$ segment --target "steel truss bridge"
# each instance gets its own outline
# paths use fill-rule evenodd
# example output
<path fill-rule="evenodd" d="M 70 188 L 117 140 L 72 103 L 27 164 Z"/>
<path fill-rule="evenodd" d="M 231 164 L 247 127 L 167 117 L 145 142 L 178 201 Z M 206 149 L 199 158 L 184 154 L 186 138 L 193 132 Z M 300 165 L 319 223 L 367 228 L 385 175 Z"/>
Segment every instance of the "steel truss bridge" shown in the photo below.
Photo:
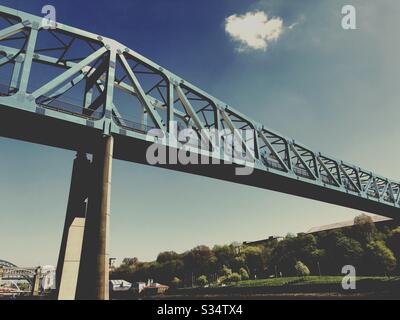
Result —
<path fill-rule="evenodd" d="M 164 168 L 196 174 L 299 196 L 386 216 L 397 220 L 400 213 L 400 182 L 383 177 L 371 171 L 311 149 L 299 142 L 289 138 L 248 117 L 236 109 L 211 95 L 117 41 L 59 23 L 52 29 L 43 28 L 43 18 L 5 7 L 0 5 L 0 102 L 0 136 L 72 150 L 82 153 L 95 154 L 100 151 L 111 158 L 146 164 L 146 151 L 149 146 L 160 140 L 147 134 L 151 129 L 157 128 L 168 139 L 177 135 L 168 124 L 175 121 L 180 129 L 191 128 L 199 132 L 203 129 L 211 129 L 228 131 L 225 137 L 234 136 L 237 130 L 249 129 L 254 131 L 255 148 L 248 150 L 254 160 L 254 173 L 247 176 L 236 175 L 235 170 L 241 163 L 200 165 L 159 165 Z M 104 170 L 99 181 L 105 185 L 98 198 L 103 214 L 109 215 L 109 189 L 111 182 L 111 159 L 105 159 L 100 165 Z M 223 160 L 223 155 L 209 154 L 214 146 L 210 144 L 199 154 Z M 184 143 L 170 144 L 167 139 L 163 142 L 169 149 L 180 150 L 185 148 Z M 248 142 L 239 136 L 235 136 L 244 145 Z M 112 137 L 112 142 L 105 143 L 104 138 Z"/>
<path fill-rule="evenodd" d="M 7 280 L 26 280 L 32 287 L 33 285 L 35 275 L 36 276 L 38 268 L 21 268 L 11 263 L 4 260 L 0 260 L 0 268 L 2 272 L 0 279 Z"/>

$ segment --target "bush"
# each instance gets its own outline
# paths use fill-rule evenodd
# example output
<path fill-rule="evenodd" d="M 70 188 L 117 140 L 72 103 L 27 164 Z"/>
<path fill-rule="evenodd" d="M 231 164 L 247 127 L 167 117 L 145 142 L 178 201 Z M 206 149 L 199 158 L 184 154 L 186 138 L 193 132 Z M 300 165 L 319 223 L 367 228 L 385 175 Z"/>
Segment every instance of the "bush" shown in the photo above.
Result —
<path fill-rule="evenodd" d="M 298 276 L 302 276 L 302 277 L 310 275 L 310 272 L 308 268 L 303 262 L 299 261 L 297 261 L 295 265 L 295 269 L 297 273 Z"/>
<path fill-rule="evenodd" d="M 387 242 L 387 246 L 391 249 L 397 261 L 398 265 L 398 271 L 400 268 L 400 227 L 398 227 L 396 228 L 390 232 Z"/>
<path fill-rule="evenodd" d="M 246 269 L 245 268 L 241 268 L 239 272 L 241 279 L 242 280 L 247 280 L 249 279 L 249 275 Z"/>
<path fill-rule="evenodd" d="M 223 276 L 228 277 L 232 274 L 232 269 L 231 269 L 225 265 L 223 265 L 222 272 Z"/>
<path fill-rule="evenodd" d="M 241 281 L 241 276 L 237 273 L 233 273 L 227 277 L 226 278 L 224 282 L 224 283 L 228 284 L 232 283 L 236 283 L 240 281 Z"/>
<path fill-rule="evenodd" d="M 175 288 L 179 288 L 181 286 L 182 282 L 178 277 L 174 277 L 172 281 L 171 282 L 172 286 Z"/>
<path fill-rule="evenodd" d="M 217 283 L 220 284 L 225 283 L 227 278 L 226 276 L 222 276 L 217 279 Z"/>
<path fill-rule="evenodd" d="M 201 275 L 201 276 L 197 278 L 197 281 L 198 285 L 203 287 L 207 285 L 208 284 L 208 280 L 206 276 L 205 275 Z"/>
<path fill-rule="evenodd" d="M 386 245 L 383 241 L 372 241 L 367 246 L 367 256 L 369 259 L 370 266 L 373 268 L 372 272 L 379 274 L 386 275 L 390 273 L 395 269 L 396 265 L 396 259 L 393 253 Z"/>

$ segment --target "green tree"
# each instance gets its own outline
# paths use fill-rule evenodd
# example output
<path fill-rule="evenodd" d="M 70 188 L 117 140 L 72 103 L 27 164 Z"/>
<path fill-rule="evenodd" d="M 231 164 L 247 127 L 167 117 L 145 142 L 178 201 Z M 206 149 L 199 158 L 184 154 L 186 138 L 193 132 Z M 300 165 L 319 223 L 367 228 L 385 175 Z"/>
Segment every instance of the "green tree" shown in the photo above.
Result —
<path fill-rule="evenodd" d="M 212 251 L 216 258 L 216 267 L 218 270 L 222 270 L 223 265 L 233 268 L 237 262 L 235 259 L 237 255 L 235 247 L 232 245 L 217 246 L 219 245 L 215 246 L 214 247 Z"/>
<path fill-rule="evenodd" d="M 239 273 L 241 277 L 242 280 L 247 280 L 249 279 L 249 275 L 246 269 L 245 268 L 241 268 L 239 271 Z"/>
<path fill-rule="evenodd" d="M 191 273 L 193 272 L 195 275 L 208 274 L 212 273 L 214 271 L 212 267 L 213 265 L 212 260 L 213 262 L 213 253 L 208 246 L 201 245 L 194 248 L 188 252 L 185 253 L 183 259 L 185 266 L 186 272 Z"/>
<path fill-rule="evenodd" d="M 135 272 L 138 267 L 140 263 L 137 258 L 124 258 L 120 266 L 116 268 L 112 271 L 113 277 L 114 278 L 116 279 L 121 278 L 126 278 L 126 277 L 131 275 Z"/>
<path fill-rule="evenodd" d="M 364 250 L 360 242 L 344 235 L 344 233 L 340 230 L 335 230 L 331 231 L 323 232 L 317 236 L 318 246 L 325 252 L 319 260 L 322 271 L 325 274 L 340 274 L 343 266 L 349 264 L 354 265 L 358 270 L 361 264 L 361 260 L 364 254 Z"/>
<path fill-rule="evenodd" d="M 208 280 L 206 276 L 205 275 L 201 275 L 201 276 L 197 278 L 197 282 L 199 286 L 203 287 L 207 285 L 208 284 Z"/>
<path fill-rule="evenodd" d="M 357 241 L 348 237 L 344 236 L 337 239 L 336 248 L 337 246 L 337 253 L 339 257 L 339 259 L 343 265 L 350 264 L 356 265 L 358 261 L 362 256 L 363 254 L 363 250 L 361 244 Z"/>
<path fill-rule="evenodd" d="M 375 236 L 377 231 L 374 223 L 372 218 L 370 216 L 363 214 L 362 214 L 354 218 L 354 226 L 352 232 L 357 240 L 361 242 L 361 243 L 365 243 L 369 242 L 373 240 Z"/>
<path fill-rule="evenodd" d="M 156 261 L 159 263 L 164 263 L 173 260 L 178 260 L 179 258 L 179 254 L 173 251 L 167 251 L 159 253 L 159 254 Z"/>
<path fill-rule="evenodd" d="M 310 272 L 307 266 L 302 262 L 301 261 L 297 261 L 295 265 L 295 269 L 297 273 L 298 276 L 303 276 L 301 277 L 309 276 L 310 274 Z"/>
<path fill-rule="evenodd" d="M 400 227 L 398 227 L 396 228 L 390 232 L 387 240 L 387 244 L 394 254 L 397 260 L 398 264 L 398 269 L 400 269 Z"/>
<path fill-rule="evenodd" d="M 395 269 L 397 261 L 393 253 L 386 245 L 383 241 L 371 241 L 367 246 L 367 256 L 368 260 L 371 270 L 374 274 L 387 275 L 391 273 Z"/>
<path fill-rule="evenodd" d="M 122 265 L 129 266 L 134 266 L 139 262 L 138 258 L 134 257 L 135 258 L 124 258 L 122 262 Z"/>
<path fill-rule="evenodd" d="M 242 249 L 240 254 L 244 257 L 245 262 L 250 273 L 250 274 L 255 275 L 259 275 L 263 273 L 264 269 L 263 256 L 262 257 L 263 252 L 262 248 L 258 246 L 246 246 Z"/>
<path fill-rule="evenodd" d="M 180 260 L 172 260 L 161 263 L 156 262 L 158 266 L 156 273 L 152 277 L 163 283 L 167 283 L 166 284 L 170 283 L 174 276 L 182 277 L 184 274 L 184 265 L 182 261 Z"/>
<path fill-rule="evenodd" d="M 235 270 L 239 270 L 241 268 L 247 268 L 246 259 L 244 255 L 239 255 L 234 258 L 234 262 L 232 266 L 233 269 Z"/>
<path fill-rule="evenodd" d="M 297 261 L 303 261 L 308 265 L 313 266 L 316 274 L 317 272 L 317 263 L 324 253 L 324 251 L 318 248 L 315 236 L 308 234 L 300 234 L 296 237 L 290 236 L 279 242 L 273 251 L 270 258 L 269 269 L 270 273 L 275 274 L 275 265 L 277 271 L 281 272 L 285 276 L 295 275 L 297 273 L 294 267 Z"/>

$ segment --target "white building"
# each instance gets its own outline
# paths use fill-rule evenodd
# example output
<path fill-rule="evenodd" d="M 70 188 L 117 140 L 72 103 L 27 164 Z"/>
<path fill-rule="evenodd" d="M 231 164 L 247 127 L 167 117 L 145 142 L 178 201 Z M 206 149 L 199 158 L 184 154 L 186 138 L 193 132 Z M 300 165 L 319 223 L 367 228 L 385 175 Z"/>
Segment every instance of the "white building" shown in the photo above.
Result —
<path fill-rule="evenodd" d="M 56 268 L 53 266 L 46 265 L 48 266 L 45 266 L 41 267 L 41 276 L 42 274 L 41 281 L 41 287 L 43 291 L 51 290 L 55 290 L 56 288 Z"/>
<path fill-rule="evenodd" d="M 131 289 L 132 285 L 132 284 L 124 280 L 110 280 L 110 290 L 114 292 L 121 291 L 127 291 Z"/>

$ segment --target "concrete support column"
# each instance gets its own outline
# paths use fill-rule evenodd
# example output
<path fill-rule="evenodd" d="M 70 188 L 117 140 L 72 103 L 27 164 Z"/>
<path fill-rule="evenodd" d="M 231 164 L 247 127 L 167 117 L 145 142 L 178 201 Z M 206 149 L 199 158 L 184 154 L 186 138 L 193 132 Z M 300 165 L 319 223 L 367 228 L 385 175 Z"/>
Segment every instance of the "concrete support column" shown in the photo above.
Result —
<path fill-rule="evenodd" d="M 109 300 L 109 229 L 110 213 L 111 191 L 112 165 L 114 142 L 112 135 L 105 138 L 104 155 L 104 161 L 102 164 L 101 199 L 99 230 L 100 235 L 98 257 L 97 256 L 98 266 L 96 272 L 96 299 L 101 300 Z"/>
<path fill-rule="evenodd" d="M 57 267 L 56 278 L 57 296 L 59 300 L 75 300 L 77 287 L 78 275 L 80 264 L 84 229 L 89 187 L 91 164 L 85 153 L 78 153 L 74 161 L 71 180 L 69 196 L 62 240 L 59 255 Z"/>
<path fill-rule="evenodd" d="M 108 244 L 109 236 L 109 232 L 111 185 L 113 150 L 114 141 L 112 136 L 105 136 L 98 151 L 93 157 L 91 184 L 88 207 L 86 218 L 83 248 L 80 271 L 79 273 L 77 299 L 85 300 L 109 300 L 109 248 Z"/>
<path fill-rule="evenodd" d="M 36 271 L 33 282 L 32 291 L 32 296 L 39 296 L 40 292 L 41 269 L 40 267 L 36 269 Z"/>

